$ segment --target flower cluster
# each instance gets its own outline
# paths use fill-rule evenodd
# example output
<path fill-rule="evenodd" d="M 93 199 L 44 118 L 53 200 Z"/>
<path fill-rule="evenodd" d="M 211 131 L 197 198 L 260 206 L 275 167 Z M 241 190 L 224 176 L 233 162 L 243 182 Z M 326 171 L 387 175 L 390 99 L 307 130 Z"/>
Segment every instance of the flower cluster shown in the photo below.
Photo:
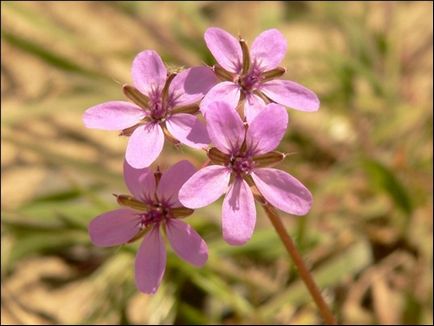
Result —
<path fill-rule="evenodd" d="M 286 131 L 288 124 L 288 114 L 284 106 L 303 111 L 316 111 L 319 107 L 319 100 L 313 92 L 295 82 L 277 79 L 287 71 L 279 66 L 286 52 L 287 44 L 282 34 L 274 29 L 263 32 L 254 40 L 250 50 L 245 40 L 236 38 L 219 28 L 209 28 L 205 33 L 205 42 L 218 63 L 211 67 L 193 67 L 176 74 L 168 72 L 159 55 L 150 49 L 138 54 L 132 64 L 132 85 L 123 85 L 123 92 L 130 101 L 111 101 L 91 107 L 84 113 L 83 120 L 87 128 L 119 131 L 120 135 L 129 137 L 124 164 L 124 178 L 131 195 L 116 195 L 117 201 L 123 207 L 103 214 L 93 219 L 89 225 L 90 238 L 95 245 L 103 247 L 125 244 L 144 237 L 137 253 L 135 267 L 135 276 L 138 289 L 145 293 L 155 293 L 163 276 L 166 263 L 166 252 L 161 230 L 165 233 L 172 248 L 179 257 L 195 266 L 201 266 L 206 263 L 208 255 L 207 245 L 197 232 L 180 219 L 193 214 L 194 210 L 209 205 L 225 194 L 222 210 L 222 231 L 224 240 L 231 245 L 242 245 L 252 237 L 256 221 L 255 199 L 263 205 L 271 205 L 285 212 L 296 215 L 306 215 L 312 204 L 312 196 L 308 189 L 291 175 L 272 167 L 283 160 L 286 155 L 276 150 Z M 165 139 L 175 144 L 181 144 L 208 152 L 209 164 L 198 171 L 187 161 L 181 161 L 162 173 L 158 168 L 153 172 L 149 167 L 162 152 Z"/>

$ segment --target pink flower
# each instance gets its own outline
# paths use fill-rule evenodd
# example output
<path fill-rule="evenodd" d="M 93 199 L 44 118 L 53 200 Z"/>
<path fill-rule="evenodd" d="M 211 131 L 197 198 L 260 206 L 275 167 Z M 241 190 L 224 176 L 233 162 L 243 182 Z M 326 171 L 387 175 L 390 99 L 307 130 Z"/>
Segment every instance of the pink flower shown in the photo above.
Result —
<path fill-rule="evenodd" d="M 125 156 L 128 163 L 135 168 L 147 167 L 154 162 L 161 152 L 164 144 L 164 136 L 173 141 L 179 140 L 183 144 L 196 148 L 203 148 L 210 142 L 204 125 L 192 113 L 197 113 L 199 108 L 197 103 L 216 82 L 215 76 L 211 69 L 204 67 L 196 67 L 187 69 L 176 75 L 168 73 L 159 55 L 155 51 L 147 50 L 138 54 L 135 58 L 132 65 L 132 75 L 135 88 L 126 84 L 123 89 L 126 96 L 136 104 L 120 101 L 111 101 L 91 107 L 84 113 L 83 120 L 86 127 L 107 130 L 122 130 L 121 135 L 130 136 Z"/>
<path fill-rule="evenodd" d="M 178 219 L 192 214 L 193 210 L 183 207 L 178 198 L 178 192 L 182 184 L 193 175 L 196 170 L 188 161 L 181 161 L 174 165 L 162 175 L 158 172 L 154 175 L 149 168 L 135 169 L 124 162 L 124 176 L 126 184 L 133 196 L 125 195 L 117 196 L 118 203 L 127 207 L 105 213 L 93 219 L 89 225 L 89 232 L 91 240 L 95 245 L 103 247 L 113 246 L 127 243 L 136 239 L 146 233 L 136 257 L 135 266 L 135 278 L 138 289 L 145 293 L 155 293 L 158 288 L 164 273 L 166 264 L 166 254 L 165 245 L 159 230 L 163 228 L 172 247 L 179 257 L 196 266 L 204 265 L 208 257 L 208 249 L 206 243 L 190 226 Z"/>
<path fill-rule="evenodd" d="M 277 29 L 271 29 L 263 32 L 254 40 L 250 52 L 245 41 L 240 38 L 240 42 L 230 34 L 220 28 L 209 28 L 205 33 L 204 38 L 209 49 L 218 63 L 214 68 L 217 75 L 222 81 L 213 87 L 204 98 L 201 104 L 201 110 L 204 114 L 210 103 L 214 101 L 226 101 L 235 109 L 240 99 L 245 99 L 244 113 L 248 122 L 253 120 L 266 102 L 272 101 L 282 105 L 303 111 L 317 111 L 319 107 L 319 98 L 310 90 L 292 81 L 275 79 L 285 73 L 286 69 L 278 66 L 282 60 L 287 50 L 287 44 L 283 35 Z"/>
<path fill-rule="evenodd" d="M 304 215 L 309 211 L 312 203 L 311 193 L 296 179 L 290 175 L 279 170 L 267 167 L 283 159 L 285 155 L 278 152 L 273 152 L 283 137 L 288 123 L 288 115 L 284 107 L 276 104 L 269 104 L 260 111 L 247 127 L 233 108 L 227 102 L 213 102 L 207 110 L 206 118 L 208 132 L 212 142 L 217 147 L 209 149 L 208 153 L 210 160 L 221 165 L 212 165 L 204 168 L 195 173 L 180 189 L 179 198 L 183 205 L 190 208 L 198 208 L 206 206 L 218 199 L 222 194 L 226 193 L 223 204 L 222 221 L 223 238 L 231 245 L 242 245 L 251 238 L 255 226 L 256 216 L 254 197 L 249 186 L 254 184 L 263 196 L 269 203 L 285 212 L 296 215 Z"/>

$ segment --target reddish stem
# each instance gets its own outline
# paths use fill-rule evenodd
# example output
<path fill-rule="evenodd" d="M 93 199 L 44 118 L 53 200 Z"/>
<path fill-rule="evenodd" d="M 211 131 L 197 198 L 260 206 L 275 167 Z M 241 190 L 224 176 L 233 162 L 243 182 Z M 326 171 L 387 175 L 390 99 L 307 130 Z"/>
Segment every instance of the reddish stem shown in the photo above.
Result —
<path fill-rule="evenodd" d="M 309 291 L 319 310 L 326 324 L 331 325 L 337 325 L 336 320 L 323 298 L 319 289 L 315 283 L 310 272 L 304 263 L 302 258 L 289 234 L 287 232 L 279 216 L 274 208 L 268 204 L 263 205 L 264 209 L 272 223 L 298 270 L 301 277 Z"/>

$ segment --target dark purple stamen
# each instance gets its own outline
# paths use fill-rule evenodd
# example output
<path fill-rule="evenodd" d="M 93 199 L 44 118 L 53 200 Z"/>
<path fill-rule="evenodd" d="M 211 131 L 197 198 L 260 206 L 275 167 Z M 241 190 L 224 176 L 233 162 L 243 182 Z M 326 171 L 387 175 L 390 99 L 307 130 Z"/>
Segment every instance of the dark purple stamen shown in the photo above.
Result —
<path fill-rule="evenodd" d="M 152 208 L 148 211 L 144 213 L 140 214 L 140 220 L 138 224 L 139 229 L 143 229 L 151 225 L 158 224 L 170 218 L 173 218 L 169 208 L 165 206 L 161 203 L 159 203 L 152 205 Z"/>
<path fill-rule="evenodd" d="M 251 71 L 245 75 L 241 76 L 238 82 L 244 92 L 249 93 L 257 89 L 261 80 L 261 74 L 254 71 Z"/>
<path fill-rule="evenodd" d="M 232 169 L 232 172 L 236 174 L 238 176 L 243 176 L 247 175 L 251 172 L 254 167 L 254 162 L 251 156 L 243 154 L 238 154 L 240 155 L 234 156 L 232 157 L 228 165 L 227 166 Z"/>

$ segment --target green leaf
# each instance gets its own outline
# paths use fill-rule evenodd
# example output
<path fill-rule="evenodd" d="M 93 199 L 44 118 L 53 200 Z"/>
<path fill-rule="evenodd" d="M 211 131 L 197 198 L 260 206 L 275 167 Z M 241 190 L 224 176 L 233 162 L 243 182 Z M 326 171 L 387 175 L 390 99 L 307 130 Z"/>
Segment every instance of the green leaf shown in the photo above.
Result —
<path fill-rule="evenodd" d="M 363 167 L 373 185 L 388 193 L 394 202 L 402 211 L 408 215 L 412 214 L 412 204 L 409 196 L 405 188 L 396 176 L 391 169 L 379 162 L 373 159 L 364 159 L 362 162 Z"/>

